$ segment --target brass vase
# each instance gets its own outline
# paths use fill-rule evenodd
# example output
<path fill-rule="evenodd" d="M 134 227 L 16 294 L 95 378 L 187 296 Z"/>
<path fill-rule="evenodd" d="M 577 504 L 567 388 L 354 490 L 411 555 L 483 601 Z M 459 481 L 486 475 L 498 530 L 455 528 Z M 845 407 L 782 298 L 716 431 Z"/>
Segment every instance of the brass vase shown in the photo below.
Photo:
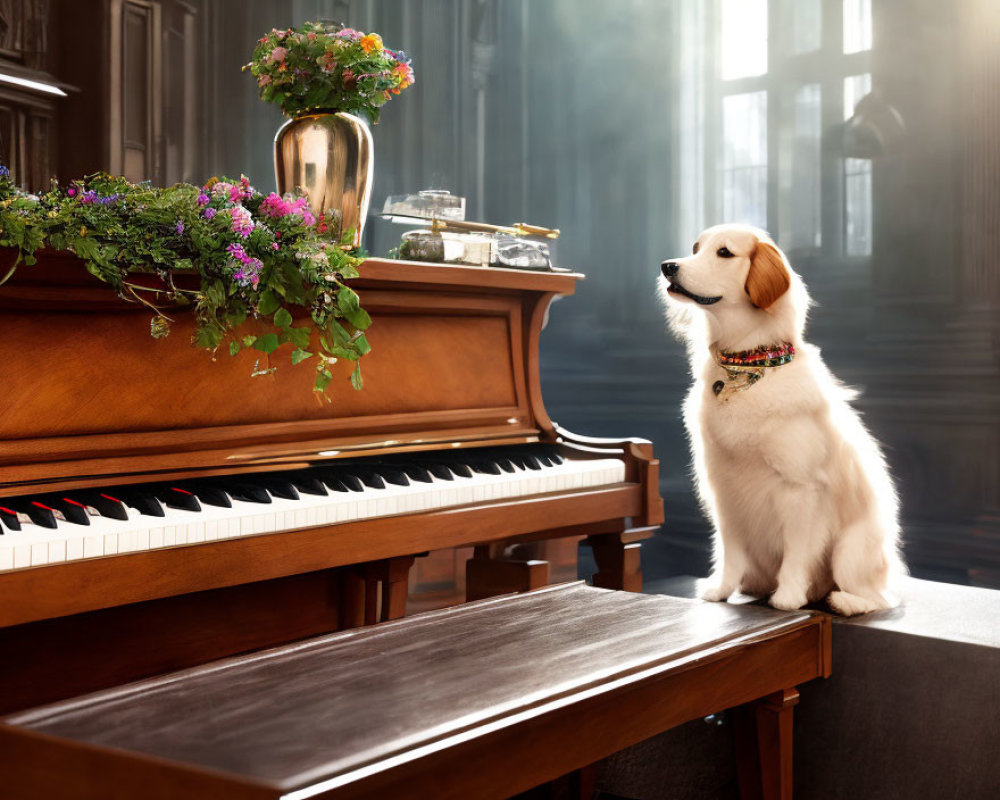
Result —
<path fill-rule="evenodd" d="M 297 188 L 307 193 L 312 212 L 318 217 L 332 210 L 340 220 L 340 231 L 354 230 L 354 247 L 360 245 L 370 201 L 373 173 L 373 141 L 368 127 L 359 117 L 343 112 L 315 112 L 294 117 L 281 126 L 275 137 L 275 167 L 278 192 L 282 195 Z"/>

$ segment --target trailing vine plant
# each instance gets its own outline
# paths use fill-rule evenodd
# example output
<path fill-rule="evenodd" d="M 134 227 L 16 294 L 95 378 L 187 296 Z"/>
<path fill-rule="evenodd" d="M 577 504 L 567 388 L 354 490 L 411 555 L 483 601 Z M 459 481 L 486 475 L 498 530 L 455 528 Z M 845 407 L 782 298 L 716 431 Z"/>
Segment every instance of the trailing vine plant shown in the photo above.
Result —
<path fill-rule="evenodd" d="M 76 253 L 89 272 L 115 289 L 122 298 L 146 306 L 152 314 L 150 328 L 153 338 L 168 336 L 175 308 L 192 305 L 197 322 L 192 343 L 215 354 L 221 347 L 233 356 L 246 349 L 258 353 L 253 375 L 274 373 L 267 356 L 287 345 L 292 365 L 310 361 L 315 367 L 315 391 L 325 394 L 333 375 L 331 368 L 340 358 L 355 363 L 349 379 L 356 389 L 363 387 L 359 359 L 371 350 L 364 332 L 372 323 L 357 294 L 344 282 L 357 276 L 361 258 L 343 248 L 353 237 L 351 230 L 338 240 L 334 218 L 315 219 L 304 196 L 262 195 L 246 179 L 213 179 L 201 188 L 187 183 L 161 188 L 99 173 L 36 196 L 16 187 L 5 167 L 0 167 L 0 246 L 18 248 L 14 264 L 0 279 L 1 285 L 19 265 L 36 264 L 36 252 L 44 247 Z M 249 319 L 259 320 L 252 335 L 239 328 Z M 180 280 L 181 276 L 196 276 L 197 281 Z"/>

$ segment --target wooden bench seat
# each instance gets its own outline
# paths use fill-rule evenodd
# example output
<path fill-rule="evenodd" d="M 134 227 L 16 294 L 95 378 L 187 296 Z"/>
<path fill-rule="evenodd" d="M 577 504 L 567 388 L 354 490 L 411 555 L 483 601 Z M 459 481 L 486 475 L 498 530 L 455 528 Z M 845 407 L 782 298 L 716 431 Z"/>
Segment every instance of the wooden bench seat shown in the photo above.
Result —
<path fill-rule="evenodd" d="M 690 719 L 767 697 L 757 711 L 765 796 L 787 797 L 791 790 L 791 712 L 796 684 L 830 674 L 830 625 L 825 617 L 604 590 L 568 583 L 526 594 L 486 600 L 222 661 L 10 716 L 0 724 L 0 766 L 5 798 L 252 798 L 478 798 L 504 798 L 558 777 Z"/>

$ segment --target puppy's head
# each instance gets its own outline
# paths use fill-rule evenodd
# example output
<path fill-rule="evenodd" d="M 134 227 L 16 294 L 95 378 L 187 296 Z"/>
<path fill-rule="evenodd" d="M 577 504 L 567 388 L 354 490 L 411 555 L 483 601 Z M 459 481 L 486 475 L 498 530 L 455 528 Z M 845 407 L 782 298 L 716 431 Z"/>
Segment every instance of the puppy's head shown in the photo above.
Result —
<path fill-rule="evenodd" d="M 665 282 L 661 287 L 668 299 L 704 307 L 713 310 L 742 305 L 768 311 L 791 287 L 791 272 L 783 254 L 764 231 L 747 226 L 723 225 L 707 229 L 696 239 L 691 256 L 665 261 L 661 266 L 661 273 Z"/>

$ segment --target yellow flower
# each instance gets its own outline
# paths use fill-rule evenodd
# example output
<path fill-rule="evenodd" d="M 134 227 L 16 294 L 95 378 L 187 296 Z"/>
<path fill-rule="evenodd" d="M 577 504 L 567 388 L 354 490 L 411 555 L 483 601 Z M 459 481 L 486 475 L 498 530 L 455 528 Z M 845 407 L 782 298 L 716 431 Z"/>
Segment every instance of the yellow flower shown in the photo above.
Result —
<path fill-rule="evenodd" d="M 81 226 L 80 231 L 80 235 L 82 236 L 86 236 L 87 234 L 87 230 L 86 226 Z"/>
<path fill-rule="evenodd" d="M 371 53 L 374 51 L 381 51 L 383 48 L 383 43 L 381 37 L 375 33 L 371 33 L 361 38 L 360 44 L 365 53 Z"/>

